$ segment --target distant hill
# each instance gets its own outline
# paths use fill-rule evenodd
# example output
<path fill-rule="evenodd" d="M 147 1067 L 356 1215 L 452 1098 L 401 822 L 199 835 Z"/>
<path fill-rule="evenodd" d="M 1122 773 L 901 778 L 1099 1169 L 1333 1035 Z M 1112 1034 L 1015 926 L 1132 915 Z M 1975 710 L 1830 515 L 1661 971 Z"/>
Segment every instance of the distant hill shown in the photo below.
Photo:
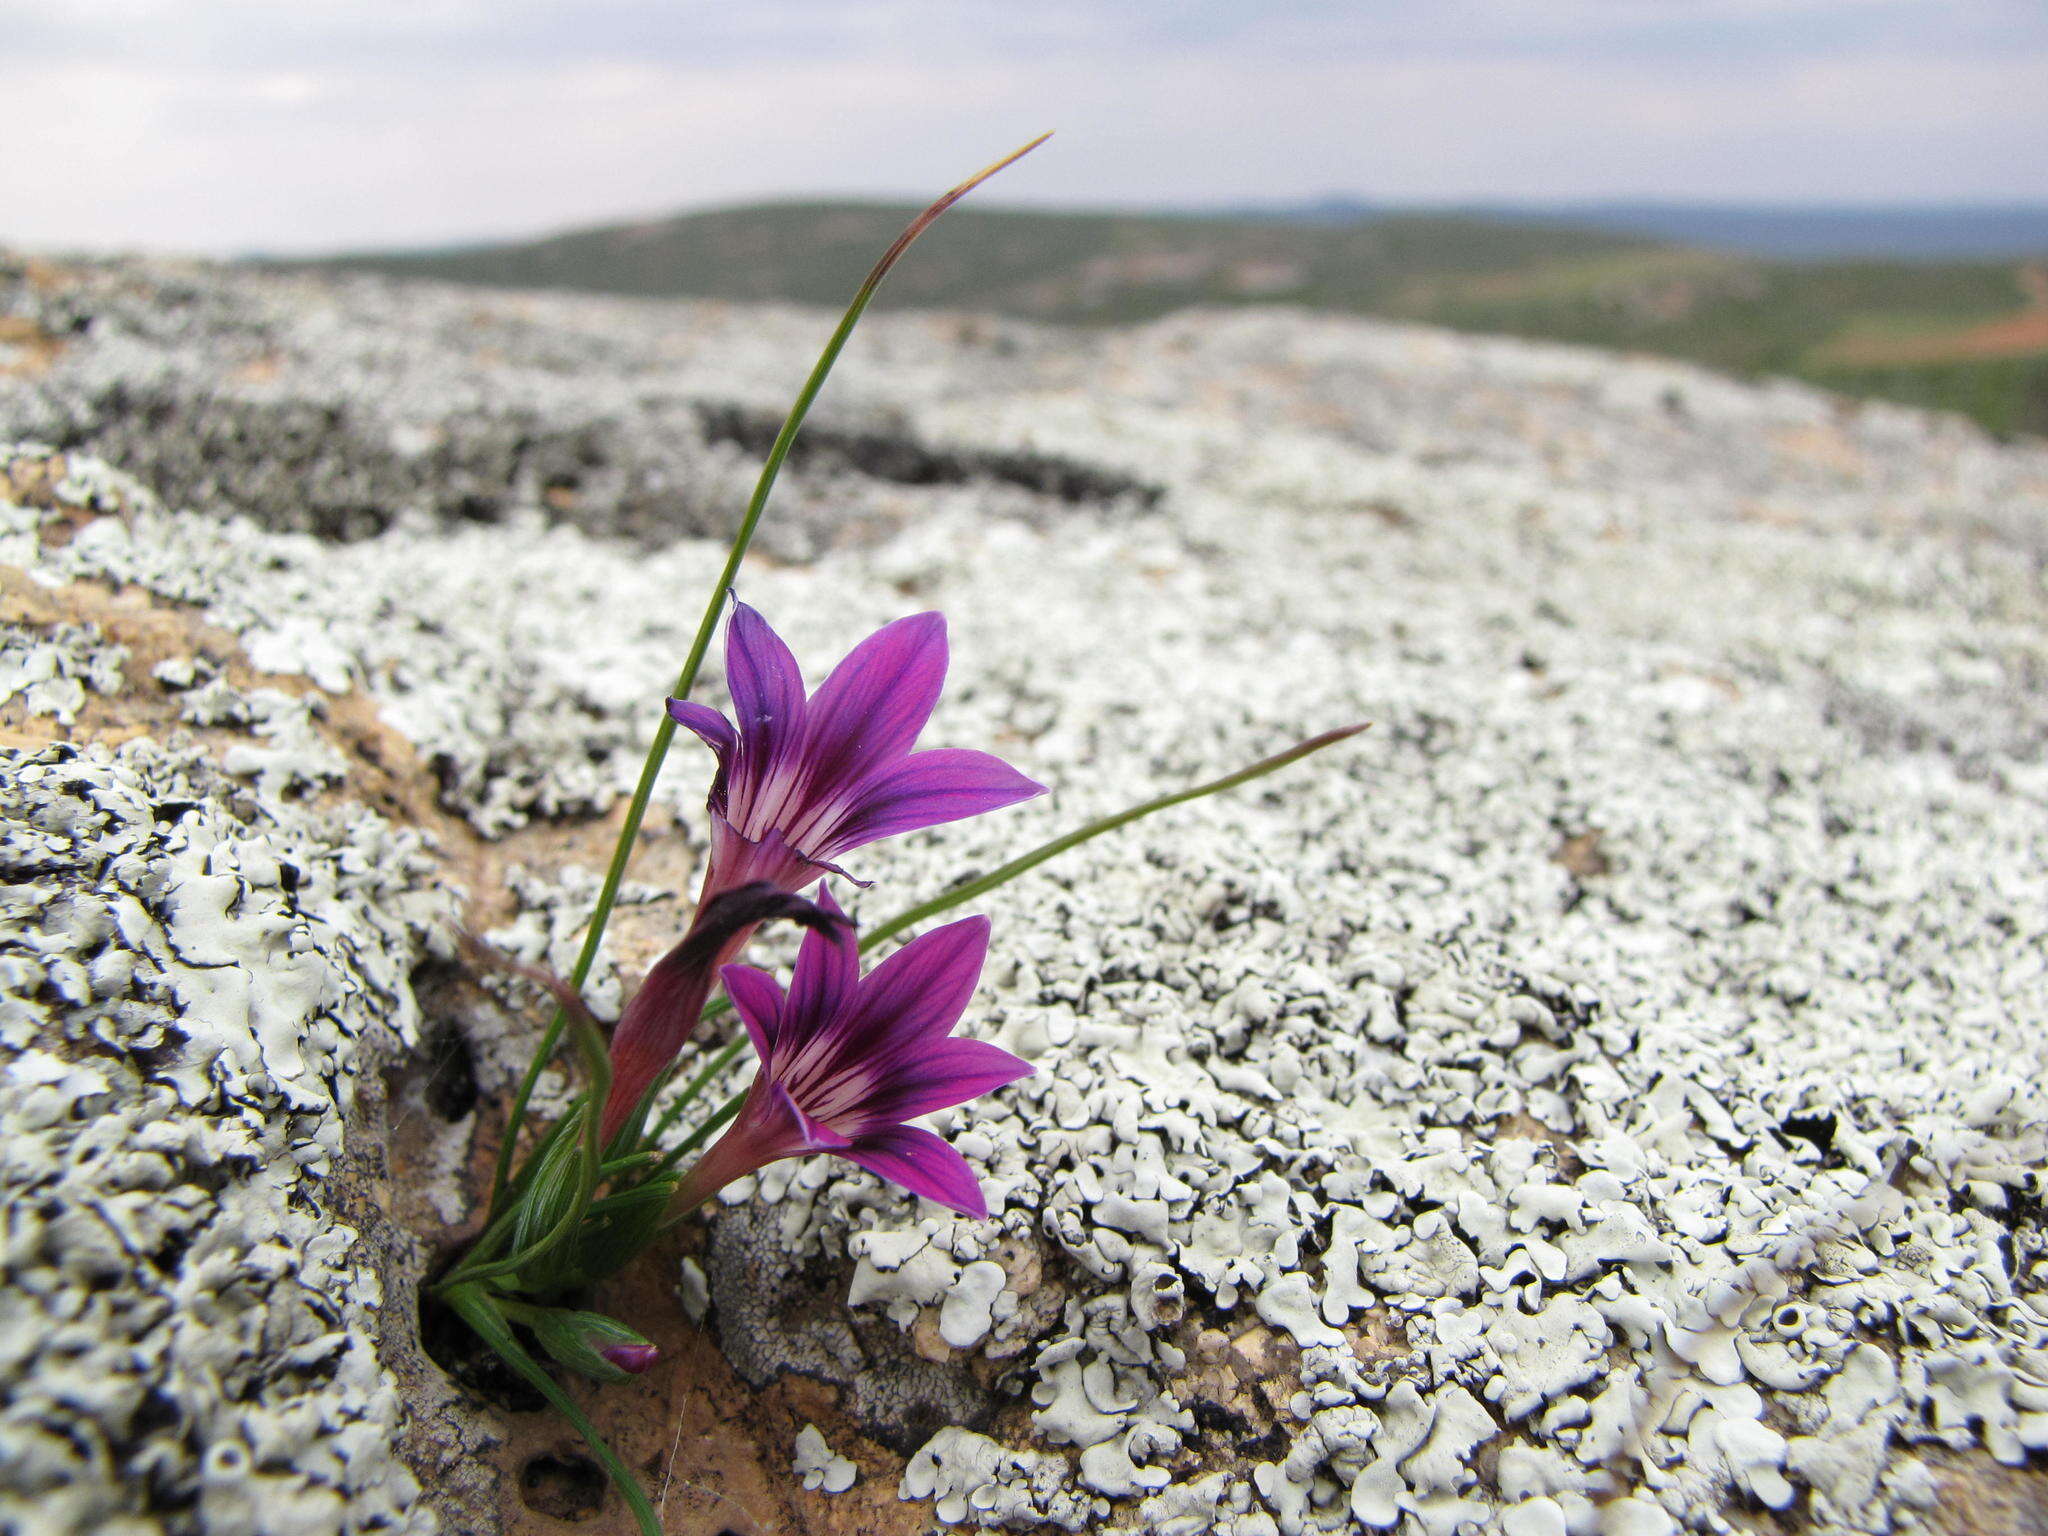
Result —
<path fill-rule="evenodd" d="M 1513 223 L 1565 226 L 1784 260 L 1970 261 L 2048 258 L 2048 204 L 1861 205 L 1815 206 L 1735 203 L 1679 203 L 1636 200 L 1560 204 L 1483 203 L 1442 210 L 1466 216 Z M 1243 210 L 1253 216 L 1312 223 L 1360 222 L 1400 210 L 1362 200 L 1332 196 L 1305 203 Z"/>
<path fill-rule="evenodd" d="M 1033 211 L 966 207 L 953 212 L 920 242 L 917 258 L 893 274 L 882 301 L 898 307 L 972 307 L 1072 321 L 1141 319 L 1194 303 L 1227 303 L 1269 298 L 1347 311 L 1394 303 L 1402 286 L 1423 274 L 1521 270 L 1645 249 L 1650 241 L 1611 233 L 1456 216 L 1412 215 L 1313 224 L 1257 217 Z M 524 242 L 336 257 L 330 265 L 508 286 L 543 286 L 616 293 L 841 304 L 866 268 L 916 210 L 909 205 L 826 202 L 757 205 L 572 231 Z"/>
<path fill-rule="evenodd" d="M 1136 322 L 1191 306 L 1278 303 L 1674 355 L 1742 374 L 1783 373 L 1851 392 L 1968 413 L 1994 432 L 2048 432 L 2048 260 L 1780 260 L 1563 222 L 1560 215 L 1374 213 L 1321 204 L 1314 208 L 1221 216 L 960 208 L 934 229 L 880 295 L 882 305 L 988 310 L 1067 323 Z M 351 253 L 311 265 L 510 287 L 549 287 L 635 295 L 790 301 L 836 307 L 914 210 L 910 205 L 821 201 L 734 208 L 579 230 L 527 241 L 422 251 Z"/>

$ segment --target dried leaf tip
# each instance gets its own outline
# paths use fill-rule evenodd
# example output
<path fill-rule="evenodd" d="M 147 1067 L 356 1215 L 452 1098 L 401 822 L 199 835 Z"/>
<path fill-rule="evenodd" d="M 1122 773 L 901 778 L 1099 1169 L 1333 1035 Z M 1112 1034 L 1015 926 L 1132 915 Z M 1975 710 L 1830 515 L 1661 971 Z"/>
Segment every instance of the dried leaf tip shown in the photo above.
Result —
<path fill-rule="evenodd" d="M 932 203 L 911 222 L 884 253 L 870 273 L 862 289 L 862 293 L 871 293 L 895 263 L 918 237 L 949 209 L 969 193 L 1037 148 L 1054 135 L 1049 130 L 955 186 Z"/>

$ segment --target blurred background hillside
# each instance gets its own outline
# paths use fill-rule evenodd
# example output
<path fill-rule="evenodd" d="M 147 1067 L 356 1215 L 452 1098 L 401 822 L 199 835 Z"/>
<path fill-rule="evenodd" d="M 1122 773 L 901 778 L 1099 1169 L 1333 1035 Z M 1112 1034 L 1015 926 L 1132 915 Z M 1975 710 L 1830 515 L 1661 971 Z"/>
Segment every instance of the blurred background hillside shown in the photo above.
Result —
<path fill-rule="evenodd" d="M 1674 243 L 1624 231 L 1656 220 L 1657 210 L 1489 210 L 1455 213 L 1302 210 L 1233 218 L 967 208 L 953 214 L 882 294 L 891 306 L 990 309 L 1027 318 L 1090 323 L 1144 320 L 1194 305 L 1286 304 L 1678 356 L 1744 375 L 1790 375 L 1839 390 L 1965 413 L 1995 433 L 2048 433 L 2048 211 L 1956 209 L 1948 215 L 1873 208 L 1856 217 L 1738 206 L 1670 210 L 1666 223 L 1690 227 L 1700 243 Z M 611 225 L 534 240 L 426 252 L 361 254 L 335 260 L 336 266 L 465 282 L 634 294 L 840 304 L 865 262 L 916 210 L 910 203 L 785 202 Z M 1946 243 L 2003 246 L 1994 259 L 1897 259 L 1891 251 Z M 1757 246 L 1816 252 L 1791 259 L 1755 255 Z"/>
<path fill-rule="evenodd" d="M 1569 0 L 1539 8 L 1476 0 L 1363 7 L 1306 0 L 1053 0 L 1028 8 L 938 0 L 760 0 L 746 7 L 677 7 L 654 0 L 351 0 L 292 10 L 251 0 L 0 0 L 0 135 L 35 152 L 0 157 L 0 243 L 34 252 L 145 250 L 311 262 L 464 282 L 835 305 L 918 199 L 1046 126 L 1061 136 L 939 229 L 883 300 L 1093 324 L 1144 319 L 1189 306 L 1282 304 L 1659 353 L 1964 413 L 1998 434 L 2048 431 L 2048 11 L 2020 0 Z"/>

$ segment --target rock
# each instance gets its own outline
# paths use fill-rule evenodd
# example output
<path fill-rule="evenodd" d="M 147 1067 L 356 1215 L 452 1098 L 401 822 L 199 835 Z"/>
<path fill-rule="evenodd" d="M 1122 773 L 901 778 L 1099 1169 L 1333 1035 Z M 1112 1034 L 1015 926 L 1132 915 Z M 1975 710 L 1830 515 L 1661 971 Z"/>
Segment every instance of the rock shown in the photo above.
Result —
<path fill-rule="evenodd" d="M 742 1206 L 720 1212 L 714 1219 L 706 1269 L 718 1338 L 738 1375 L 758 1388 L 792 1372 L 842 1388 L 845 1409 L 868 1435 L 903 1453 L 913 1451 L 943 1424 L 985 1428 L 996 1406 L 984 1387 L 964 1366 L 924 1359 L 901 1330 L 844 1308 L 844 1282 L 821 1287 L 816 1268 L 790 1252 L 772 1208 Z"/>
<path fill-rule="evenodd" d="M 986 897 L 998 943 L 967 1029 L 1032 1057 L 1040 1074 L 936 1120 L 983 1175 L 993 1219 L 960 1222 L 829 1159 L 770 1168 L 708 1218 L 703 1252 L 666 1251 L 611 1300 L 659 1333 L 667 1366 L 590 1399 L 630 1456 L 697 1516 L 728 1488 L 758 1523 L 841 1534 L 1046 1519 L 1071 1530 L 1293 1532 L 1330 1526 L 1675 1531 L 1788 1507 L 1819 1533 L 2039 1508 L 2048 1392 L 2048 1241 L 2042 1230 L 2048 832 L 2039 564 L 2048 546 L 2048 449 L 1992 443 L 1956 420 L 1590 352 L 1247 309 L 1087 335 L 999 323 L 997 350 L 933 316 L 870 321 L 833 386 L 834 429 L 768 519 L 791 539 L 742 583 L 810 665 L 912 607 L 947 610 L 955 661 L 932 741 L 995 746 L 1058 793 L 999 816 L 859 852 L 870 922 L 1077 823 L 1360 717 L 1373 731 L 1262 786 L 1123 830 Z M 474 1218 L 478 1168 L 532 1023 L 520 993 L 463 976 L 431 937 L 461 887 L 474 924 L 558 966 L 721 549 L 705 537 L 751 476 L 712 407 L 771 413 L 827 326 L 819 316 L 109 264 L 4 300 L 66 345 L 0 384 L 0 436 L 101 444 L 163 490 L 49 447 L 0 451 L 7 886 L 0 887 L 0 1087 L 10 1098 L 0 1372 L 20 1453 L 0 1476 L 0 1514 L 31 1530 L 536 1529 L 520 1489 L 581 1476 L 558 1424 L 453 1381 L 413 1341 L 418 1279 Z M 702 756 L 679 746 L 592 994 L 607 1011 L 672 936 L 701 851 Z M 802 1425 L 872 1474 L 836 1496 L 790 1475 Z M 737 1380 L 682 1314 L 677 1285 L 714 1327 Z M 1069 467 L 1028 485 L 1015 452 Z"/>

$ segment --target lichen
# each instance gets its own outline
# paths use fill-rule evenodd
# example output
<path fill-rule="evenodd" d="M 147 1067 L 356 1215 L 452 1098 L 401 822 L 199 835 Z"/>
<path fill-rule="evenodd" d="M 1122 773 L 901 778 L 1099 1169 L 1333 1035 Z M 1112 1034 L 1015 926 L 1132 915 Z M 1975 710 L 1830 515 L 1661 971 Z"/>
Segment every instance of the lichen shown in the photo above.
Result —
<path fill-rule="evenodd" d="M 841 1493 L 852 1487 L 858 1476 L 858 1468 L 852 1461 L 835 1453 L 816 1425 L 807 1423 L 797 1437 L 792 1470 L 806 1488 L 831 1494 Z"/>
<path fill-rule="evenodd" d="M 97 625 L 60 625 L 38 631 L 17 624 L 0 624 L 0 706 L 18 698 L 27 714 L 52 717 L 65 726 L 75 723 L 90 691 L 105 695 L 120 691 L 127 648 L 107 642 Z"/>
<path fill-rule="evenodd" d="M 0 783 L 0 869 L 7 894 L 0 946 L 0 1116 L 9 1128 L 0 1181 L 8 1239 L 0 1248 L 0 1383 L 10 1450 L 0 1489 L 0 1522 L 24 1532 L 123 1531 L 313 1533 L 431 1529 L 393 1439 L 404 1408 L 374 1346 L 380 1281 L 333 1210 L 330 1192 L 357 1077 L 384 1052 L 418 1038 L 406 977 L 438 908 L 417 835 L 370 817 L 313 814 L 273 801 L 258 825 L 236 810 L 241 791 L 197 755 L 137 741 L 116 752 L 60 746 L 9 755 Z"/>
<path fill-rule="evenodd" d="M 835 390 L 962 451 L 1028 445 L 1165 488 L 1151 508 L 991 516 L 1010 505 L 986 486 L 906 487 L 877 539 L 810 562 L 761 564 L 743 580 L 802 658 L 915 607 L 945 608 L 953 625 L 944 739 L 997 745 L 1054 799 L 871 852 L 858 910 L 873 920 L 1030 843 L 1318 728 L 1369 717 L 1360 741 L 1257 790 L 1089 844 L 982 902 L 998 953 L 968 1027 L 1037 1063 L 1036 1077 L 943 1117 L 996 1215 L 973 1225 L 827 1160 L 777 1166 L 728 1193 L 697 1280 L 684 1284 L 748 1382 L 799 1370 L 843 1385 L 856 1423 L 911 1452 L 902 1490 L 946 1522 L 1139 1532 L 1499 1529 L 1513 1536 L 1715 1529 L 1782 1506 L 1823 1534 L 1912 1527 L 1947 1488 L 2001 1462 L 2036 1477 L 2048 1426 L 2048 1240 L 2041 1229 L 2048 776 L 2038 683 L 2048 655 L 2038 606 L 2046 454 L 1992 443 L 1953 421 L 1649 361 L 1285 313 L 1198 314 L 1089 336 L 1007 327 L 1001 365 L 925 316 L 876 320 Z M 721 551 L 698 537 L 626 546 L 537 513 L 484 526 L 393 519 L 342 545 L 113 492 L 67 543 L 6 522 L 7 547 L 44 583 L 107 582 L 200 606 L 266 665 L 366 697 L 437 767 L 446 802 L 493 835 L 611 805 L 669 680 Z M 199 280 L 218 313 L 256 312 L 316 361 L 322 389 L 392 385 L 413 405 L 447 381 L 434 327 L 477 305 L 601 412 L 638 387 L 606 347 L 651 367 L 648 316 L 690 357 L 664 385 L 766 397 L 815 340 L 806 317 L 341 286 L 321 290 L 342 319 L 320 343 L 267 278 Z M 42 1035 L 125 980 L 122 944 L 4 952 Z M 86 337 L 26 399 L 0 393 L 0 428 L 64 416 L 136 358 L 186 343 Z M 235 1135 L 329 1123 L 348 1040 L 297 1046 L 298 1066 L 275 1071 Z M 561 965 L 585 884 L 538 867 L 501 939 Z M 705 760 L 684 746 L 647 842 L 696 836 Z M 236 912 L 217 884 L 155 898 L 158 923 L 189 924 L 196 954 Z M 324 997 L 318 964 L 257 951 L 279 1007 Z M 232 1529 L 238 1465 L 175 1463 Z M 85 1264 L 116 1262 L 93 1232 L 90 1179 L 64 1231 Z M 155 1063 L 173 1021 L 84 1064 Z M 292 1063 L 255 1002 L 243 1053 Z M 282 837 L 311 813 L 263 811 L 235 836 Z M 146 1069 L 197 1094 L 213 1080 L 178 1057 Z M 8 891 L 39 924 L 51 875 Z M 384 996 L 340 990 L 341 1017 L 366 1020 Z M 103 1133 L 124 1153 L 142 1135 L 132 1116 Z M 68 840 L 51 869 L 101 869 Z M 39 1081 L 22 1091 L 67 1104 L 78 1092 Z"/>

